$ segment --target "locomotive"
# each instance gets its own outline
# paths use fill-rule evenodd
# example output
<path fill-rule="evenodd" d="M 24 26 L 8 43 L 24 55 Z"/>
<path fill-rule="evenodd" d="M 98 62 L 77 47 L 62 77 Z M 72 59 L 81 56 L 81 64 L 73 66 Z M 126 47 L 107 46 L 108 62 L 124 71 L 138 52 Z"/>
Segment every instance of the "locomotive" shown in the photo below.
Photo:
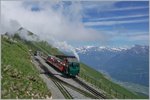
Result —
<path fill-rule="evenodd" d="M 46 58 L 46 62 L 52 65 L 60 71 L 69 76 L 74 76 L 74 77 L 79 74 L 80 69 L 80 65 L 76 57 L 74 56 L 70 56 L 58 55 L 52 56 L 54 55 L 48 55 L 47 60 Z"/>

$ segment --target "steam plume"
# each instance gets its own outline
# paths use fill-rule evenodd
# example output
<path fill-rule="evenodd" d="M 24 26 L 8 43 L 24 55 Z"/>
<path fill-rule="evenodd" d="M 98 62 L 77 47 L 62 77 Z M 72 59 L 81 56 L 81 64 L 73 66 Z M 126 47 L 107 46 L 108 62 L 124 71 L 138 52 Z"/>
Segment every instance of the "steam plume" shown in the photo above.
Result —
<path fill-rule="evenodd" d="M 65 41 L 61 42 L 57 41 L 55 41 L 54 46 L 59 49 L 66 52 L 71 53 L 76 57 L 78 61 L 80 61 L 79 56 L 75 50 L 74 47 L 70 46 L 72 45 L 67 44 L 67 42 Z"/>

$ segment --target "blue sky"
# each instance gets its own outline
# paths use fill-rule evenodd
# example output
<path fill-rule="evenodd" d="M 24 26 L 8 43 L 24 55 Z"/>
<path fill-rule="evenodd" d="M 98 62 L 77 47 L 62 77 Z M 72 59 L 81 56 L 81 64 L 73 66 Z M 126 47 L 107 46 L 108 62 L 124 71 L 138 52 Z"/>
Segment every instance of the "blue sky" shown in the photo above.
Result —
<path fill-rule="evenodd" d="M 34 1 L 2 1 L 2 18 L 4 22 L 1 26 L 7 27 L 11 25 L 16 26 L 11 23 L 6 22 L 14 22 L 23 27 L 39 35 L 42 39 L 50 41 L 55 40 L 64 41 L 76 47 L 88 45 L 99 46 L 122 47 L 136 45 L 134 44 L 148 45 L 149 29 L 149 1 L 80 1 L 76 2 L 72 1 Z"/>
<path fill-rule="evenodd" d="M 105 6 L 103 10 L 98 10 L 101 9 L 98 5 L 100 5 L 99 4 L 95 2 L 97 6 L 93 7 L 94 8 L 86 9 L 85 7 L 84 11 L 85 17 L 82 18 L 83 23 L 85 23 L 85 26 L 88 28 L 92 28 L 96 30 L 103 31 L 105 31 L 108 35 L 112 36 L 111 40 L 110 40 L 105 44 L 103 45 L 118 46 L 123 46 L 125 45 L 130 46 L 136 44 L 148 45 L 149 26 L 149 5 L 147 1 L 127 1 L 124 1 L 120 2 L 115 2 L 112 7 L 105 9 Z M 87 2 L 83 2 L 83 4 L 85 3 Z M 99 43 L 96 44 L 99 45 Z M 100 1 L 99 3 L 101 3 Z M 146 37 L 147 35 L 147 39 Z M 102 46 L 102 43 L 101 44 Z"/>

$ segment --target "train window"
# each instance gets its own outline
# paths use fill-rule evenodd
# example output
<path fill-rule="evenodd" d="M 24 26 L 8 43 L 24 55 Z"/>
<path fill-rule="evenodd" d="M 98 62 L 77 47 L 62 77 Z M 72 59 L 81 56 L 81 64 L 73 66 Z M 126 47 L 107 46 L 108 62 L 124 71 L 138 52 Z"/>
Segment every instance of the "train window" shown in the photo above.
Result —
<path fill-rule="evenodd" d="M 75 58 L 68 58 L 66 59 L 70 62 L 77 62 L 79 61 Z"/>

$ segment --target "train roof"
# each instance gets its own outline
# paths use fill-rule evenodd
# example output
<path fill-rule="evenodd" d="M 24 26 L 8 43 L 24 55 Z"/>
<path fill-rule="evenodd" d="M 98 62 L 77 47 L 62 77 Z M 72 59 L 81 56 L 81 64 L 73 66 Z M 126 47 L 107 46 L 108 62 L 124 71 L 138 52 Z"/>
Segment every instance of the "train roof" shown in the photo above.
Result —
<path fill-rule="evenodd" d="M 71 56 L 59 55 L 47 55 L 56 59 L 57 59 L 61 60 L 66 59 L 69 61 L 67 62 L 78 62 L 77 58 L 75 56 Z"/>
<path fill-rule="evenodd" d="M 61 59 L 67 59 L 69 63 L 70 62 L 78 62 L 77 58 L 75 56 L 71 56 L 59 55 L 54 55 L 57 57 Z"/>
<path fill-rule="evenodd" d="M 67 62 L 77 62 L 79 61 L 75 58 L 65 58 L 69 61 Z"/>
<path fill-rule="evenodd" d="M 75 56 L 71 56 L 61 55 L 55 55 L 56 57 L 67 58 L 77 58 Z"/>
<path fill-rule="evenodd" d="M 61 59 L 57 57 L 52 55 L 48 55 L 48 57 L 52 57 L 61 61 Z"/>

